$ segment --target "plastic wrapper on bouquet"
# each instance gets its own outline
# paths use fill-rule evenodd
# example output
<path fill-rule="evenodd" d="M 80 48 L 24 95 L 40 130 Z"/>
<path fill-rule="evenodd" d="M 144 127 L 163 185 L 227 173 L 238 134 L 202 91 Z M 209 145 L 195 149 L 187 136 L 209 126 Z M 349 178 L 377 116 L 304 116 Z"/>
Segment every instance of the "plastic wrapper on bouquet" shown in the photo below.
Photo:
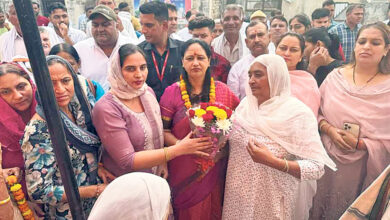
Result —
<path fill-rule="evenodd" d="M 188 113 L 190 120 L 190 126 L 193 133 L 193 137 L 210 137 L 213 144 L 213 147 L 206 153 L 210 153 L 208 158 L 202 157 L 198 157 L 196 161 L 198 165 L 198 170 L 205 174 L 214 166 L 217 156 L 218 152 L 225 146 L 230 134 L 232 130 L 232 122 L 230 118 L 232 114 L 232 110 L 225 106 L 221 104 L 215 103 L 212 104 L 208 103 L 200 103 L 200 106 L 193 108 L 189 109 Z"/>

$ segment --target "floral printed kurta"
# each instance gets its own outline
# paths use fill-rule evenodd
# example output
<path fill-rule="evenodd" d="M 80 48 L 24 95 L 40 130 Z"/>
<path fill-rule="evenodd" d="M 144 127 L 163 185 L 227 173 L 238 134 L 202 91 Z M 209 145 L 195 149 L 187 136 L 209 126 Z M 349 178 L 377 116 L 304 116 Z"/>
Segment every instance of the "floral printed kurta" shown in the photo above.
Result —
<path fill-rule="evenodd" d="M 59 169 L 58 168 L 51 140 L 49 134 L 46 122 L 41 120 L 31 120 L 25 129 L 25 133 L 23 137 L 21 145 L 25 160 L 26 178 L 28 192 L 31 199 L 37 203 L 41 203 L 44 204 L 45 219 L 72 219 L 68 203 L 61 201 L 62 197 L 65 192 L 62 183 Z M 89 186 L 88 177 L 89 179 L 87 159 L 85 154 L 81 154 L 78 149 L 68 143 L 68 147 L 73 169 L 78 186 Z M 82 203 L 85 214 L 88 215 L 93 206 L 95 199 L 84 199 Z"/>
<path fill-rule="evenodd" d="M 290 175 L 265 165 L 254 162 L 250 156 L 246 147 L 248 144 L 251 135 L 238 125 L 229 138 L 230 144 L 230 152 L 226 180 L 223 213 L 223 220 L 230 220 L 251 219 L 272 220 L 281 219 L 283 220 L 294 219 L 293 215 L 297 208 L 298 192 L 300 181 L 317 180 L 324 174 L 324 165 L 311 160 L 299 158 L 289 153 L 281 146 L 267 137 L 260 134 L 253 137 L 260 143 L 267 147 L 270 152 L 279 158 L 285 158 L 288 160 L 293 160 L 298 162 L 301 173 L 301 180 Z"/>

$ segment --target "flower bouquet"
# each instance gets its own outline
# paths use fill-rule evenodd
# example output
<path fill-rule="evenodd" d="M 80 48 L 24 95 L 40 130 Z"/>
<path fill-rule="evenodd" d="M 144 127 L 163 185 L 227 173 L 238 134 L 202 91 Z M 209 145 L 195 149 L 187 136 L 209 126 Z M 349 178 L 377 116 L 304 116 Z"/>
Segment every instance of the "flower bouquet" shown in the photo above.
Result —
<path fill-rule="evenodd" d="M 214 103 L 200 103 L 200 106 L 195 108 L 190 108 L 188 112 L 190 120 L 190 126 L 193 133 L 193 136 L 197 138 L 202 137 L 210 137 L 213 144 L 210 154 L 209 158 L 203 158 L 199 157 L 195 160 L 198 165 L 198 170 L 202 172 L 204 176 L 215 164 L 216 160 L 216 156 L 219 150 L 224 147 L 227 140 L 232 130 L 232 122 L 230 118 L 232 114 L 232 110 L 223 105 Z"/>

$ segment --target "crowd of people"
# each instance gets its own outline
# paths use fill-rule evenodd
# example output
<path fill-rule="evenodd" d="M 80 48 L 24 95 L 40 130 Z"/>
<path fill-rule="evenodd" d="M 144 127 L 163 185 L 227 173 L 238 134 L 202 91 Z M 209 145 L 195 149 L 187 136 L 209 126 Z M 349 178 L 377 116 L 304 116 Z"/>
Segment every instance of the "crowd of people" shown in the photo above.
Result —
<path fill-rule="evenodd" d="M 270 16 L 259 10 L 251 15 L 247 23 L 241 5 L 230 4 L 223 8 L 220 19 L 212 19 L 194 8 L 186 13 L 187 26 L 179 31 L 177 10 L 174 4 L 153 1 L 141 4 L 139 19 L 131 14 L 127 3 L 116 4 L 114 0 L 97 0 L 95 6 L 87 5 L 84 14 L 78 18 L 78 29 L 71 28 L 67 7 L 61 3 L 51 4 L 49 18 L 39 15 L 39 3 L 33 3 L 42 45 L 67 141 L 68 149 L 84 212 L 89 219 L 151 219 L 155 220 L 220 219 L 390 219 L 390 114 L 390 29 L 388 20 L 362 25 L 365 9 L 361 4 L 350 4 L 346 10 L 346 20 L 338 23 L 334 19 L 334 1 L 327 0 L 309 16 L 300 13 L 287 20 L 281 11 L 273 11 Z M 0 219 L 72 219 L 71 213 L 42 105 L 36 88 L 15 7 L 11 4 L 7 13 L 0 12 L 0 171 Z M 199 170 L 198 158 L 209 158 L 213 144 L 210 137 L 194 137 L 188 115 L 189 107 L 213 101 L 233 110 L 233 127 L 228 140 L 213 159 L 213 166 L 206 171 Z"/>

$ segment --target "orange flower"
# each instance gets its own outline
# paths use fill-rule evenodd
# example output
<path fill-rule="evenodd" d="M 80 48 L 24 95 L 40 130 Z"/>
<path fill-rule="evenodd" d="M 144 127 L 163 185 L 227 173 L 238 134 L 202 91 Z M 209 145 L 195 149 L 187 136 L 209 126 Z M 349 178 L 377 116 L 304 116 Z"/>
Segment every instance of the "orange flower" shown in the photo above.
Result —
<path fill-rule="evenodd" d="M 7 177 L 7 182 L 9 186 L 12 186 L 17 183 L 17 177 L 15 175 L 11 175 Z"/>
<path fill-rule="evenodd" d="M 29 207 L 28 208 L 28 203 L 26 203 L 28 202 L 24 203 L 20 205 L 18 205 L 18 207 L 21 211 L 23 209 L 28 209 Z"/>
<path fill-rule="evenodd" d="M 19 190 L 15 192 L 13 192 L 14 197 L 15 196 L 18 196 L 22 194 L 24 195 L 22 189 Z"/>
<path fill-rule="evenodd" d="M 180 77 L 180 83 L 179 85 L 182 97 L 182 99 L 184 102 L 185 107 L 188 109 L 192 107 L 192 105 L 189 98 L 189 95 L 186 89 L 186 84 L 184 80 L 183 79 L 182 74 Z M 213 78 L 211 76 L 210 85 L 210 91 L 209 95 L 210 103 L 215 103 L 215 99 L 216 95 L 215 94 L 215 82 Z"/>
<path fill-rule="evenodd" d="M 25 197 L 24 193 L 20 194 L 15 196 L 14 194 L 14 198 L 16 201 L 20 201 L 24 199 L 25 199 Z"/>
<path fill-rule="evenodd" d="M 30 209 L 27 204 L 26 202 L 25 205 L 24 203 L 22 207 L 22 205 L 18 206 L 19 209 L 21 213 L 27 212 L 29 209 L 30 211 Z"/>

